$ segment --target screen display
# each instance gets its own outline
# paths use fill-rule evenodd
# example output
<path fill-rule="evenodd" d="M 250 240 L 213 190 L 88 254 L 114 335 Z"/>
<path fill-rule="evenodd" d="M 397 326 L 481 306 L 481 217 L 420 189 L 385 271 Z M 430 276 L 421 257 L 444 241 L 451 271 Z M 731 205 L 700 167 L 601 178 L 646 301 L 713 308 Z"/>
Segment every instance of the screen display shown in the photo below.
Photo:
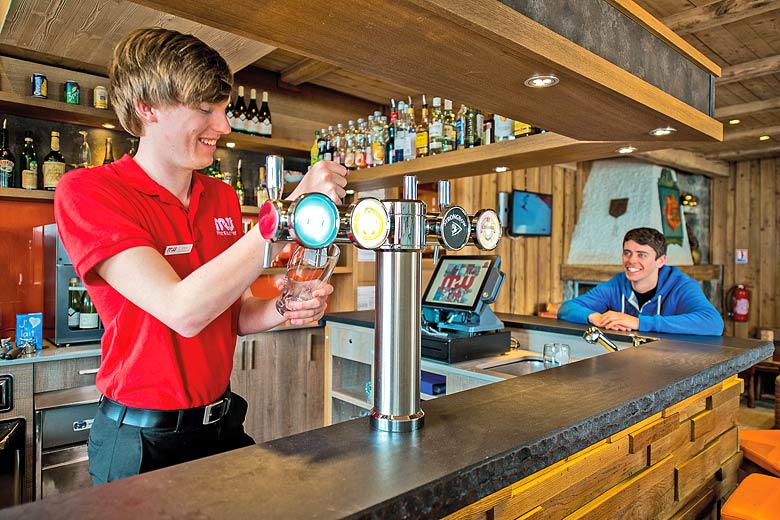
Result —
<path fill-rule="evenodd" d="M 439 260 L 430 282 L 423 296 L 423 305 L 434 307 L 474 311 L 480 302 L 480 298 L 489 274 L 495 262 L 496 256 L 445 256 Z"/>
<path fill-rule="evenodd" d="M 516 190 L 512 192 L 510 207 L 510 224 L 508 231 L 509 236 L 539 235 L 546 236 L 551 234 L 552 206 L 552 195 Z"/>

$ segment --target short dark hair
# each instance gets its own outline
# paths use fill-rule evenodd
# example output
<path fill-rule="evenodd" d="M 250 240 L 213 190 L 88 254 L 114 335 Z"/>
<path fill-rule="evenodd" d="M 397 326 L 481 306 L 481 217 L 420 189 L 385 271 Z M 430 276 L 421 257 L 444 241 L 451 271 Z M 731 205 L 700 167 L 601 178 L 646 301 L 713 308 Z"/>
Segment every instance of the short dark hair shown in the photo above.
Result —
<path fill-rule="evenodd" d="M 641 227 L 629 230 L 625 235 L 623 241 L 624 246 L 627 241 L 631 240 L 640 245 L 649 245 L 656 253 L 656 259 L 663 255 L 666 255 L 667 249 L 667 243 L 664 235 L 656 229 L 647 227 Z"/>

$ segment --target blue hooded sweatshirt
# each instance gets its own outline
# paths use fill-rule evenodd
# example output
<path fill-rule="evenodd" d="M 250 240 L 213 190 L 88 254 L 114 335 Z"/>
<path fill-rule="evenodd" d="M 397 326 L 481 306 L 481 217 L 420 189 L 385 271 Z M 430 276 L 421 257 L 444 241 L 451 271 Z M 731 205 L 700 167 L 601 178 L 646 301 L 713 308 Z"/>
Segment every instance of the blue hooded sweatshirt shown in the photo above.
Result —
<path fill-rule="evenodd" d="M 595 312 L 602 313 L 609 310 L 618 311 L 639 318 L 638 330 L 642 332 L 652 332 L 705 335 L 722 335 L 724 323 L 721 316 L 706 298 L 697 282 L 680 271 L 677 267 L 665 265 L 659 269 L 658 282 L 655 295 L 640 308 L 630 283 L 624 273 L 619 273 L 608 281 L 600 284 L 580 297 L 564 302 L 558 312 L 558 318 L 567 321 L 588 324 L 588 316 Z"/>

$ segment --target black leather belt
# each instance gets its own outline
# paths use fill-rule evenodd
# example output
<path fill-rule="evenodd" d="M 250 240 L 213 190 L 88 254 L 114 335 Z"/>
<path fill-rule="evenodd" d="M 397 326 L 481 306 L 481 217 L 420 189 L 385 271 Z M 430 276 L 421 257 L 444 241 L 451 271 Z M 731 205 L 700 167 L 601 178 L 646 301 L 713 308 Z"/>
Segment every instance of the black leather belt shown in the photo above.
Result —
<path fill-rule="evenodd" d="M 104 396 L 100 400 L 99 409 L 110 419 L 119 423 L 144 428 L 170 428 L 178 430 L 194 428 L 216 423 L 226 415 L 230 406 L 230 392 L 226 391 L 222 398 L 206 406 L 180 410 L 163 410 L 143 409 L 127 407 L 115 401 Z"/>

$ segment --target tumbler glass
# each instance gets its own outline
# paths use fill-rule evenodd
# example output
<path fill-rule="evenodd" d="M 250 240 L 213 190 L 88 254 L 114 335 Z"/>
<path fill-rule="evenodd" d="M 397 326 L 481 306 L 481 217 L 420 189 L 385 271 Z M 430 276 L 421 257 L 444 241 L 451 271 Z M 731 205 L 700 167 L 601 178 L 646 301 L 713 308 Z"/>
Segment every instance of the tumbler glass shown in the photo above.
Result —
<path fill-rule="evenodd" d="M 312 292 L 326 285 L 338 261 L 340 250 L 334 243 L 323 248 L 315 249 L 298 246 L 293 252 L 287 264 L 284 287 L 281 295 L 276 303 L 276 308 L 282 316 L 288 308 L 288 302 L 295 301 L 304 301 L 312 298 Z"/>
<path fill-rule="evenodd" d="M 570 348 L 569 344 L 555 343 L 544 344 L 543 356 L 544 360 L 545 368 L 549 368 L 570 363 Z"/>

